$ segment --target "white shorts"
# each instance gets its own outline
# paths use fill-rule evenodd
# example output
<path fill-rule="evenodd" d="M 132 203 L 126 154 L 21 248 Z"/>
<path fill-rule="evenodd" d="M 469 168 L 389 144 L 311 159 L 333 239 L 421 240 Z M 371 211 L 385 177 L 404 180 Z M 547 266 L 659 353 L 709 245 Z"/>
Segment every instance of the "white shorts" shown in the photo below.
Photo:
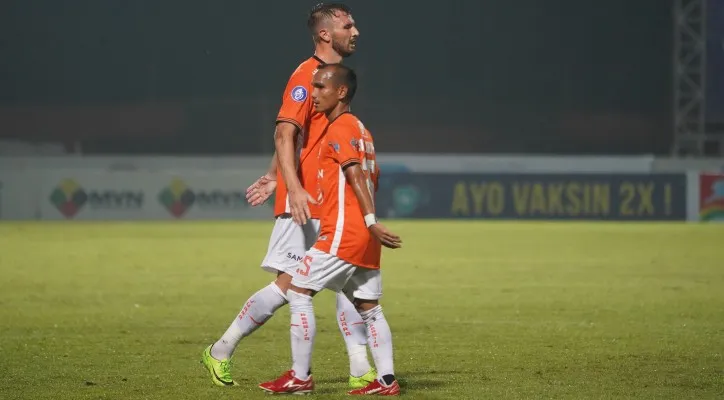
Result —
<path fill-rule="evenodd" d="M 316 241 L 319 233 L 320 223 L 319 219 L 311 219 L 303 226 L 296 224 L 290 216 L 280 216 L 275 219 L 275 223 L 271 235 L 267 253 L 261 264 L 263 270 L 273 273 L 295 271 L 306 252 Z"/>
<path fill-rule="evenodd" d="M 365 300 L 379 300 L 382 296 L 382 279 L 380 270 L 361 268 L 315 248 L 311 248 L 306 254 L 303 260 L 299 263 L 295 273 L 293 275 L 292 284 L 298 287 L 318 291 L 326 288 L 338 292 L 344 292 L 350 299 L 355 298 Z"/>

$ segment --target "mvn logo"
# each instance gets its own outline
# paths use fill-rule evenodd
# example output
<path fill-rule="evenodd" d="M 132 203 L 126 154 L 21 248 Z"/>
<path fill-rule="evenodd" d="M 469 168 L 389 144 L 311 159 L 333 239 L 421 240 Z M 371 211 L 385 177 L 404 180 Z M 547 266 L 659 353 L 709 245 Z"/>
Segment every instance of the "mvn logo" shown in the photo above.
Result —
<path fill-rule="evenodd" d="M 169 186 L 163 189 L 159 194 L 159 202 L 175 217 L 181 217 L 194 203 L 196 199 L 195 193 L 187 187 L 185 183 L 179 179 L 174 179 Z"/>
<path fill-rule="evenodd" d="M 106 189 L 104 190 L 89 190 L 85 189 L 73 179 L 65 179 L 51 192 L 50 201 L 59 211 L 63 215 L 67 218 L 72 218 L 76 215 L 87 205 L 92 208 L 97 209 L 138 209 L 143 206 L 144 196 L 143 191 L 121 190 Z"/>
<path fill-rule="evenodd" d="M 169 186 L 163 189 L 159 194 L 159 202 L 173 215 L 178 218 L 185 214 L 192 206 L 202 209 L 233 209 L 242 207 L 246 207 L 246 199 L 245 194 L 240 191 L 234 190 L 222 190 L 218 189 L 206 190 L 193 190 L 180 179 L 174 179 Z"/>

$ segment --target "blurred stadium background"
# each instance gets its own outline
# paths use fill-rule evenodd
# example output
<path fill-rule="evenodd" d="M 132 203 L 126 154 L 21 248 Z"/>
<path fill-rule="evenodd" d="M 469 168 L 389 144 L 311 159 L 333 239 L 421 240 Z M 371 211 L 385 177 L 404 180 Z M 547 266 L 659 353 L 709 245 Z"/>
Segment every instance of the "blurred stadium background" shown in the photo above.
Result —
<path fill-rule="evenodd" d="M 400 1 L 385 5 L 350 0 L 362 32 L 361 50 L 347 62 L 358 70 L 363 86 L 354 108 L 379 135 L 379 147 L 386 152 L 441 153 L 647 154 L 670 155 L 675 145 L 672 123 L 679 106 L 674 107 L 674 60 L 688 64 L 675 69 L 684 74 L 699 72 L 694 47 L 701 46 L 707 34 L 698 27 L 707 1 L 613 0 L 601 3 L 561 0 L 543 3 L 527 0 L 512 3 L 463 1 L 446 4 Z M 63 146 L 55 151 L 87 154 L 208 154 L 268 154 L 272 149 L 271 126 L 286 78 L 300 61 L 308 57 L 312 47 L 303 23 L 310 2 L 294 1 L 278 10 L 279 3 L 218 1 L 202 6 L 192 1 L 63 2 L 38 0 L 32 2 L 4 1 L 1 16 L 3 58 L 0 91 L 3 154 L 22 151 L 11 146 L 10 141 Z M 708 153 L 721 156 L 722 150 L 712 125 Z M 721 40 L 713 44 L 708 59 L 720 62 Z M 714 63 L 709 81 L 720 84 L 719 71 Z M 689 43 L 689 52 L 673 57 L 676 49 Z"/>
<path fill-rule="evenodd" d="M 524 0 L 515 3 L 462 1 L 444 5 L 402 1 L 389 4 L 350 1 L 362 31 L 361 50 L 347 61 L 358 70 L 362 86 L 353 108 L 375 134 L 385 175 L 407 173 L 631 173 L 640 175 L 611 183 L 622 199 L 610 198 L 614 208 L 638 184 L 654 185 L 655 219 L 716 219 L 723 208 L 718 175 L 699 178 L 698 171 L 721 173 L 724 150 L 724 33 L 721 1 L 705 0 L 584 2 L 565 0 L 543 3 Z M 189 1 L 69 2 L 34 1 L 2 4 L 3 60 L 0 78 L 0 165 L 2 192 L 0 215 L 5 219 L 267 218 L 269 213 L 243 209 L 239 189 L 261 173 L 273 148 L 273 123 L 287 77 L 312 49 L 303 21 L 310 2 L 285 3 L 283 13 L 273 3 L 216 1 L 203 6 Z M 432 210 L 414 210 L 427 196 L 426 189 L 388 181 L 380 201 L 393 203 L 387 216 L 448 217 L 451 199 L 430 198 Z M 537 218 L 633 219 L 621 211 L 605 213 L 542 212 Z M 582 186 L 571 189 L 580 198 L 596 183 L 589 177 L 568 177 Z M 506 211 L 467 216 L 517 218 L 527 216 Z M 176 204 L 187 188 L 199 196 L 186 196 L 186 207 Z M 501 184 L 512 193 L 516 179 Z M 647 176 L 653 173 L 673 173 L 679 176 Z M 506 193 L 502 201 L 513 206 Z"/>
<path fill-rule="evenodd" d="M 386 254 L 388 306 L 405 390 L 414 398 L 724 398 L 722 301 L 724 253 L 722 225 L 702 223 L 724 220 L 724 0 L 549 0 L 424 2 L 348 0 L 361 32 L 359 51 L 346 62 L 358 71 L 361 84 L 353 108 L 375 136 L 383 178 L 378 211 L 409 243 L 404 250 Z M 243 189 L 265 170 L 273 150 L 273 123 L 288 75 L 313 49 L 304 21 L 313 1 L 270 2 L 161 0 L 93 1 L 10 0 L 0 3 L 0 335 L 5 371 L 0 377 L 0 398 L 251 398 L 255 383 L 281 372 L 289 354 L 284 312 L 251 340 L 243 364 L 243 394 L 214 391 L 195 362 L 203 346 L 221 332 L 246 295 L 269 278 L 256 268 L 271 228 L 269 205 L 255 210 L 245 206 Z M 323 397 L 344 391 L 345 359 L 331 319 L 321 323 L 318 363 Z M 538 224 L 519 220 L 587 220 L 582 223 Z M 209 302 L 196 296 L 223 291 Z M 28 359 L 37 371 L 27 375 Z M 198 220 L 180 225 L 169 221 Z"/>

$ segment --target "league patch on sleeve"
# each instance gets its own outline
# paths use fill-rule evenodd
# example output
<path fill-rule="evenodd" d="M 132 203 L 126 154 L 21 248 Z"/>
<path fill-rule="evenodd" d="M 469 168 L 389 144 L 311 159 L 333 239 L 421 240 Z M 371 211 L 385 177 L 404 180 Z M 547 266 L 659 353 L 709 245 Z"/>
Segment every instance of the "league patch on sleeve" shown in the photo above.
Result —
<path fill-rule="evenodd" d="M 303 86 L 295 86 L 291 91 L 291 97 L 293 101 L 298 102 L 302 102 L 306 100 L 307 96 L 307 91 L 305 87 Z"/>

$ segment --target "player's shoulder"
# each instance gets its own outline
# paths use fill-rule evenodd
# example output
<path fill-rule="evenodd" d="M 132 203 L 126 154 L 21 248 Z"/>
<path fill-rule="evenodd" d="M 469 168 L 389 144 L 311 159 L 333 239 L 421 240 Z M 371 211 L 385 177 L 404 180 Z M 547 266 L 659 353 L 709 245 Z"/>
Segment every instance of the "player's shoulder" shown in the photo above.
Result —
<path fill-rule="evenodd" d="M 313 57 L 310 57 L 299 64 L 290 77 L 290 80 L 303 80 L 311 85 L 311 78 L 317 70 L 320 65 L 320 61 Z"/>
<path fill-rule="evenodd" d="M 349 111 L 339 116 L 338 118 L 341 128 L 356 137 L 372 137 L 369 131 L 359 117 Z"/>
<path fill-rule="evenodd" d="M 347 111 L 339 116 L 329 123 L 328 128 L 328 134 L 349 136 L 350 135 L 355 136 L 359 133 L 358 130 L 357 118 L 352 114 Z"/>
<path fill-rule="evenodd" d="M 348 128 L 352 128 L 357 131 L 365 129 L 364 125 L 358 117 L 351 112 L 345 112 L 337 117 L 333 123 L 339 125 L 337 126 Z"/>
<path fill-rule="evenodd" d="M 306 101 L 311 90 L 311 84 L 314 74 L 319 66 L 319 62 L 316 58 L 311 57 L 300 64 L 290 77 L 287 83 L 285 92 L 288 92 L 294 102 L 301 103 Z"/>

